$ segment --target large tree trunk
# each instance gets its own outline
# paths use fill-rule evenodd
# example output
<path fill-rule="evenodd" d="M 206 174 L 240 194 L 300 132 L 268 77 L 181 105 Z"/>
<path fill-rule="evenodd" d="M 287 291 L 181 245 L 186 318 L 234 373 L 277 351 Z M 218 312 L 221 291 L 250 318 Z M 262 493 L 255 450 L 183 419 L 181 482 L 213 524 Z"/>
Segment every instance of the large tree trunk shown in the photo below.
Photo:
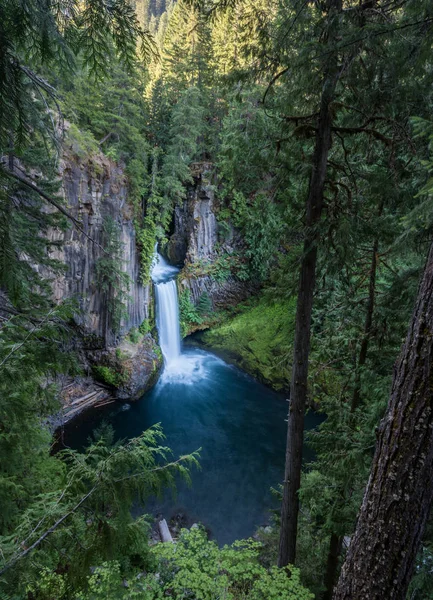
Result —
<path fill-rule="evenodd" d="M 334 596 L 334 600 L 404 600 L 413 571 L 416 555 L 425 527 L 433 497 L 433 248 L 432 244 L 407 337 L 396 366 L 387 413 L 379 429 L 377 446 L 370 476 L 356 527 Z"/>
<path fill-rule="evenodd" d="M 306 232 L 300 274 L 295 330 L 294 350 L 289 409 L 285 468 L 281 517 L 281 523 L 278 566 L 284 566 L 295 561 L 299 501 L 298 494 L 300 486 L 302 454 L 304 431 L 304 417 L 307 395 L 308 363 L 310 344 L 311 317 L 316 275 L 318 228 L 322 212 L 324 189 L 329 151 L 331 144 L 331 132 L 332 122 L 331 105 L 334 99 L 336 86 L 340 75 L 337 56 L 333 54 L 329 61 L 322 92 L 309 192 L 306 203 Z M 330 0 L 330 9 L 335 19 L 335 13 L 341 11 L 341 0 Z M 334 36 L 338 28 L 334 27 Z"/>

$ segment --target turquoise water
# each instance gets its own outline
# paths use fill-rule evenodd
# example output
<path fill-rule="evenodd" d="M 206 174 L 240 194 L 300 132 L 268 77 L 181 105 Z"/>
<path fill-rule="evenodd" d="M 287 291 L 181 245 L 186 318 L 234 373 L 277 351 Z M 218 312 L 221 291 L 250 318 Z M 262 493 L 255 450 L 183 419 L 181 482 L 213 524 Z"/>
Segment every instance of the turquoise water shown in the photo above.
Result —
<path fill-rule="evenodd" d="M 155 423 L 161 423 L 166 437 L 166 443 L 172 450 L 175 457 L 201 448 L 201 471 L 193 469 L 191 489 L 180 481 L 176 498 L 167 493 L 162 500 L 152 500 L 146 507 L 146 512 L 169 519 L 179 513 L 187 516 L 188 524 L 201 521 L 208 529 L 211 536 L 221 544 L 251 536 L 258 526 L 267 524 L 271 510 L 276 504 L 269 489 L 283 480 L 287 411 L 288 405 L 286 399 L 210 353 L 193 349 L 182 352 L 177 368 L 163 374 L 158 384 L 139 401 L 114 408 L 107 406 L 105 411 L 73 421 L 64 429 L 64 444 L 77 448 L 82 448 L 94 428 L 104 420 L 113 425 L 117 439 L 135 437 Z M 306 428 L 312 428 L 318 423 L 319 417 L 310 413 L 306 419 Z"/>

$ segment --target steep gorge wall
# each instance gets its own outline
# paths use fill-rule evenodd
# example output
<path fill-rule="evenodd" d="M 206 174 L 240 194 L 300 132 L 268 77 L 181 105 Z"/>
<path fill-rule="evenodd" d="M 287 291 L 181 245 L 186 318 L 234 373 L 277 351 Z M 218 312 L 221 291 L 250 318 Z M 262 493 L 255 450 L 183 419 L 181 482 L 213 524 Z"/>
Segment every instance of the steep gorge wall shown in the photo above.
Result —
<path fill-rule="evenodd" d="M 140 280 L 140 260 L 133 220 L 133 212 L 128 200 L 127 180 L 122 167 L 114 163 L 102 154 L 93 155 L 83 160 L 65 154 L 61 166 L 61 173 L 66 208 L 79 223 L 85 234 L 72 225 L 65 231 L 51 230 L 50 240 L 62 242 L 59 248 L 53 251 L 51 257 L 64 263 L 64 272 L 51 276 L 54 300 L 58 303 L 74 297 L 79 306 L 75 318 L 79 333 L 75 342 L 84 368 L 90 375 L 92 366 L 103 367 L 115 381 L 116 396 L 123 399 L 140 397 L 156 380 L 162 361 L 158 346 L 150 334 L 140 335 L 135 342 L 124 337 L 132 327 L 138 328 L 152 313 L 152 292 L 149 285 L 143 286 Z M 117 332 L 113 333 L 108 293 L 99 288 L 97 273 L 98 262 L 104 255 L 105 232 L 103 228 L 108 219 L 116 223 L 122 255 L 120 266 L 130 280 L 125 313 Z M 76 396 L 83 396 L 94 389 L 93 377 L 77 378 L 65 402 L 66 407 L 74 401 Z"/>
<path fill-rule="evenodd" d="M 60 250 L 53 253 L 53 257 L 62 261 L 65 265 L 65 272 L 54 279 L 53 286 L 54 297 L 57 302 L 73 297 L 78 300 L 80 310 L 76 317 L 77 322 L 85 332 L 96 335 L 110 346 L 115 344 L 116 340 L 111 330 L 111 322 L 106 294 L 98 287 L 96 272 L 97 261 L 103 256 L 102 246 L 104 242 L 104 221 L 109 217 L 118 225 L 123 254 L 122 269 L 128 276 L 130 281 L 127 305 L 127 314 L 122 321 L 120 334 L 127 332 L 132 327 L 139 327 L 143 320 L 149 317 L 150 295 L 149 287 L 141 284 L 139 276 L 139 258 L 131 208 L 127 200 L 127 183 L 122 168 L 108 160 L 103 154 L 93 156 L 84 162 L 66 156 L 63 161 L 62 170 L 63 186 L 66 204 L 70 213 L 81 223 L 82 228 L 92 240 L 72 226 L 66 232 L 52 231 L 52 238 L 63 242 Z"/>
<path fill-rule="evenodd" d="M 221 225 L 217 221 L 218 205 L 215 181 L 214 168 L 211 163 L 201 163 L 193 166 L 194 183 L 187 186 L 187 195 L 183 203 L 175 208 L 174 223 L 174 232 L 169 241 L 166 251 L 167 256 L 171 262 L 185 265 L 179 277 L 180 289 L 190 289 L 192 301 L 196 304 L 204 293 L 208 294 L 214 309 L 225 308 L 236 305 L 257 291 L 257 285 L 250 281 L 241 281 L 232 273 L 223 278 L 216 277 L 213 268 L 222 255 L 231 254 L 243 246 L 242 238 L 230 223 L 224 223 L 224 239 L 221 240 Z"/>

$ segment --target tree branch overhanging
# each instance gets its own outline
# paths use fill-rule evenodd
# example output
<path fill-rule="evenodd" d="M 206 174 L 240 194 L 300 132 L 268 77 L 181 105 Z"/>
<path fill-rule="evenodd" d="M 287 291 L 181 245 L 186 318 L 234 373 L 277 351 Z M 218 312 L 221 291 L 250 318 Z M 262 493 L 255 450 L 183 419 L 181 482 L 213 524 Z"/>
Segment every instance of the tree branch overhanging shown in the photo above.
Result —
<path fill-rule="evenodd" d="M 46 201 L 54 207 L 71 221 L 77 230 L 81 233 L 94 244 L 100 248 L 105 253 L 106 253 L 105 249 L 81 227 L 81 225 L 77 219 L 70 213 L 56 200 L 47 194 L 40 188 L 32 182 L 15 172 L 6 169 L 3 164 L 3 168 L 0 167 L 2 173 L 7 177 L 15 180 L 35 192 Z"/>
<path fill-rule="evenodd" d="M 374 129 L 369 128 L 365 127 L 332 127 L 331 130 L 336 133 L 345 134 L 355 135 L 357 134 L 364 133 L 373 137 L 382 142 L 388 146 L 391 146 L 393 142 L 391 139 L 386 137 L 385 135 Z"/>

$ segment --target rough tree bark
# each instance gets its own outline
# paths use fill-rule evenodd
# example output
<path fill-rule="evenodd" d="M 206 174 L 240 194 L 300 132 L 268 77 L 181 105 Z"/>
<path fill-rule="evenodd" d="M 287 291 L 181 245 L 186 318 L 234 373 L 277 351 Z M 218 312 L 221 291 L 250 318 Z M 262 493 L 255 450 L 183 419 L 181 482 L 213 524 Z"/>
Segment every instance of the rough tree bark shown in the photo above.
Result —
<path fill-rule="evenodd" d="M 415 308 L 405 343 L 394 370 L 394 376 L 387 413 L 379 428 L 377 445 L 370 476 L 356 527 L 334 596 L 334 600 L 404 600 L 413 571 L 417 552 L 423 534 L 433 498 L 433 247 L 432 243 L 421 283 Z"/>
<path fill-rule="evenodd" d="M 294 351 L 288 420 L 287 442 L 282 505 L 278 566 L 284 566 L 295 561 L 299 499 L 298 494 L 300 486 L 303 439 L 304 435 L 304 417 L 307 395 L 308 363 L 310 344 L 311 317 L 316 275 L 318 228 L 322 212 L 324 189 L 331 138 L 332 116 L 331 105 L 334 99 L 337 83 L 341 74 L 336 53 L 331 53 L 325 73 L 320 105 L 313 160 L 313 166 L 306 206 L 306 233 L 301 264 L 295 328 Z M 334 19 L 342 9 L 342 0 L 329 0 L 329 20 Z M 339 30 L 335 22 L 332 28 L 332 39 L 328 39 L 328 43 L 332 43 Z"/>

